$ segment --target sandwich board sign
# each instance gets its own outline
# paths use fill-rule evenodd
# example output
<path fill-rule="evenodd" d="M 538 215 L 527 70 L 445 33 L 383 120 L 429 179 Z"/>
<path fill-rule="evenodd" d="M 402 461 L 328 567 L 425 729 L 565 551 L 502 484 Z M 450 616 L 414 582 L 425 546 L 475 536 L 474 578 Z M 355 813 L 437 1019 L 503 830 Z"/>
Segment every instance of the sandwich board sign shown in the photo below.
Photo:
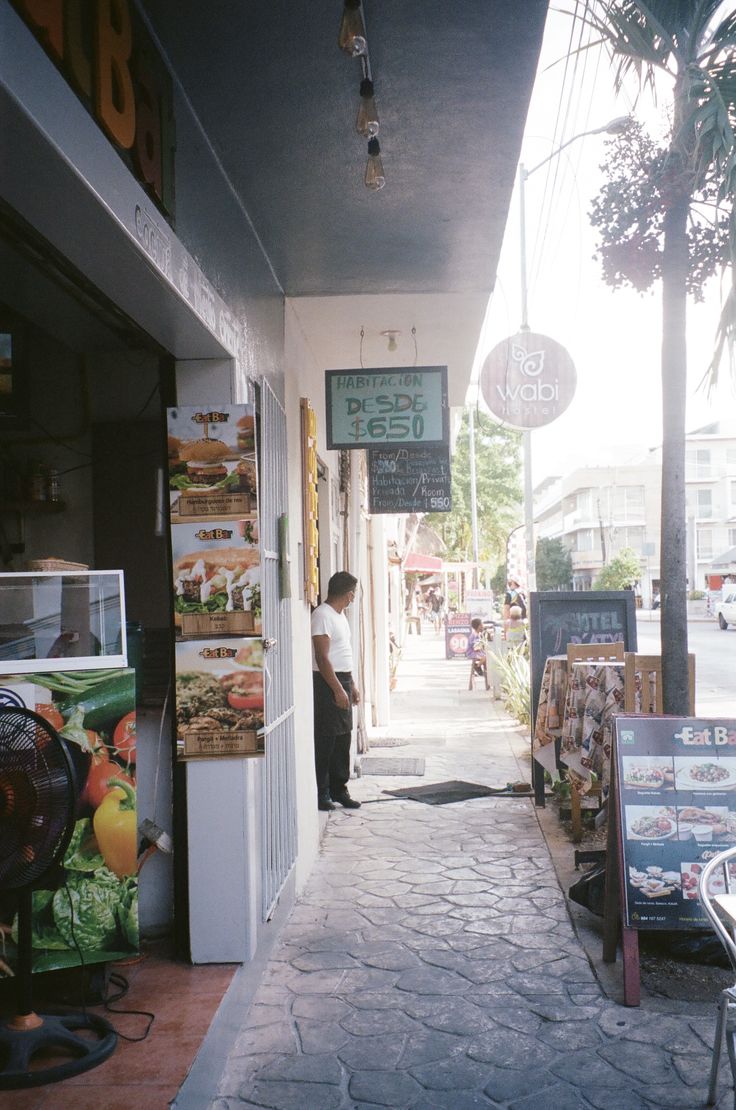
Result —
<path fill-rule="evenodd" d="M 618 715 L 615 720 L 614 769 L 610 802 L 613 808 L 607 857 L 604 960 L 614 962 L 619 909 L 624 933 L 623 943 L 625 1002 L 638 1005 L 638 931 L 688 931 L 712 928 L 698 897 L 699 876 L 710 859 L 736 842 L 736 719 L 682 718 L 658 715 Z M 724 875 L 719 870 L 711 877 L 711 895 L 726 892 Z M 736 864 L 731 865 L 732 878 L 736 882 Z"/>
<path fill-rule="evenodd" d="M 568 643 L 608 643 L 623 642 L 625 651 L 636 651 L 637 642 L 635 599 L 633 590 L 601 591 L 531 592 L 529 602 L 529 623 L 531 662 L 532 734 L 534 728 L 545 662 L 548 656 L 565 653 Z M 535 801 L 538 806 L 544 806 L 544 783 L 543 768 L 532 758 L 532 773 L 535 789 Z"/>

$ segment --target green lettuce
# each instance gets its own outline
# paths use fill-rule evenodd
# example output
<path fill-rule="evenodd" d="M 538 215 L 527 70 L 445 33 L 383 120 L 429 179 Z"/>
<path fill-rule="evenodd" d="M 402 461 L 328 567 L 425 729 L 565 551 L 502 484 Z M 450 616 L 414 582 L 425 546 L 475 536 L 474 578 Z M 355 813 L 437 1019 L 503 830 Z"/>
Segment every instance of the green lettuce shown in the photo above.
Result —
<path fill-rule="evenodd" d="M 104 866 L 104 860 L 99 851 L 91 820 L 89 817 L 76 821 L 73 835 L 64 857 L 64 866 L 67 870 L 82 872 L 93 872 Z"/>
<path fill-rule="evenodd" d="M 119 932 L 116 912 L 121 895 L 120 882 L 114 874 L 103 866 L 92 875 L 73 871 L 67 876 L 66 886 L 57 890 L 53 896 L 53 913 L 55 924 L 69 947 L 89 950 L 114 947 Z"/>

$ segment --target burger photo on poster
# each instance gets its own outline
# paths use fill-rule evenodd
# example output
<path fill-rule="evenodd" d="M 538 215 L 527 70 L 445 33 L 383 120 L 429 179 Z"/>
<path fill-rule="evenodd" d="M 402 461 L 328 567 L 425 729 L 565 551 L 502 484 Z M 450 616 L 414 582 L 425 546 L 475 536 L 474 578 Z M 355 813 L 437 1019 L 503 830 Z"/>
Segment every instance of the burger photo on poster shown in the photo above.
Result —
<path fill-rule="evenodd" d="M 255 416 L 252 414 L 246 414 L 239 418 L 236 425 L 237 433 L 237 443 L 239 451 L 244 452 L 251 452 L 255 451 Z"/>

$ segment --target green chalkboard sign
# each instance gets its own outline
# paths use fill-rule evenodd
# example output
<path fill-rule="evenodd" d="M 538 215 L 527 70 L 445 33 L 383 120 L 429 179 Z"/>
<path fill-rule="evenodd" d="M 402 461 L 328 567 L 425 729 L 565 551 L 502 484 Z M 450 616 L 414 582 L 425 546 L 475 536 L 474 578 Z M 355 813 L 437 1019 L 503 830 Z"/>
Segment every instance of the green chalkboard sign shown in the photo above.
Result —
<path fill-rule="evenodd" d="M 327 445 L 329 449 L 353 449 L 410 444 L 439 445 L 449 443 L 449 420 L 447 366 L 415 367 L 330 370 L 325 372 L 327 427 Z"/>

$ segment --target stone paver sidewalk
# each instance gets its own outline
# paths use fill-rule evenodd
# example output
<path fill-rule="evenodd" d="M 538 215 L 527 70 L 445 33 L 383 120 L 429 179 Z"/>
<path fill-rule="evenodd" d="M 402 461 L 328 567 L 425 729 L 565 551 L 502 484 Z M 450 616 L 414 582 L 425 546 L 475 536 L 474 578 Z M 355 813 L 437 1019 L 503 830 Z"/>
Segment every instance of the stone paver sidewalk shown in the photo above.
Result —
<path fill-rule="evenodd" d="M 349 1107 L 471 1108 L 635 1110 L 639 1107 L 692 1107 L 704 1106 L 714 1015 L 628 1010 L 606 999 L 576 937 L 530 800 L 491 798 L 438 807 L 387 798 L 382 792 L 393 779 L 359 780 L 352 792 L 365 800 L 362 810 L 331 814 L 321 854 L 306 891 L 288 921 L 211 1104 L 217 1110 L 246 1106 L 324 1110 Z M 397 728 L 416 742 L 400 753 L 428 755 L 427 776 L 411 784 L 458 777 L 493 784 L 520 777 L 509 739 L 511 725 L 484 693 L 463 691 L 467 667 L 431 661 L 432 643 L 416 643 L 406 669 L 405 693 L 397 699 Z M 728 1064 L 723 1062 L 720 1107 L 733 1106 Z"/>

